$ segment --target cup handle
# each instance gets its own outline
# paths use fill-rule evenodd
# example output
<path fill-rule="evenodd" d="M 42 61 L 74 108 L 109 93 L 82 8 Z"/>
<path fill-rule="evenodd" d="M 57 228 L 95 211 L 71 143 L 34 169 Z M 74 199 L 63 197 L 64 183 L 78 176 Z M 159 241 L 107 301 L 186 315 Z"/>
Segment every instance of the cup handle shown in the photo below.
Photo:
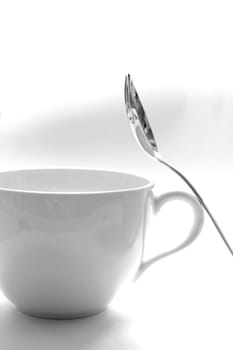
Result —
<path fill-rule="evenodd" d="M 162 206 L 168 202 L 175 200 L 180 200 L 184 201 L 189 204 L 192 208 L 194 213 L 194 221 L 189 233 L 186 239 L 180 244 L 176 247 L 172 249 L 154 257 L 146 261 L 142 261 L 136 274 L 134 280 L 138 279 L 146 269 L 156 262 L 161 259 L 177 252 L 183 249 L 190 244 L 196 239 L 200 232 L 202 228 L 204 220 L 204 213 L 203 209 L 197 199 L 192 195 L 185 192 L 176 191 L 172 192 L 166 193 L 158 197 L 153 196 L 152 200 L 152 204 L 154 215 L 160 210 Z"/>

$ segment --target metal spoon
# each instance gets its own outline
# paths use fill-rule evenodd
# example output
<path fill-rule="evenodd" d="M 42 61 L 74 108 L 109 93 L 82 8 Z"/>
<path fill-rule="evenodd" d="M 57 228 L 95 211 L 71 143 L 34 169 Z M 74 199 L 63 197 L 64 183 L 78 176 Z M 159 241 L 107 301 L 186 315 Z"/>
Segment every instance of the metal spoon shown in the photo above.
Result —
<path fill-rule="evenodd" d="M 129 74 L 125 77 L 125 102 L 128 119 L 134 135 L 140 147 L 150 156 L 166 166 L 174 172 L 183 179 L 186 184 L 190 187 L 192 191 L 196 196 L 202 206 L 205 210 L 209 216 L 229 251 L 233 256 L 233 251 L 226 239 L 218 224 L 209 210 L 201 196 L 187 178 L 178 170 L 162 158 L 159 152 L 157 144 L 150 125 L 143 107 L 131 78 Z"/>

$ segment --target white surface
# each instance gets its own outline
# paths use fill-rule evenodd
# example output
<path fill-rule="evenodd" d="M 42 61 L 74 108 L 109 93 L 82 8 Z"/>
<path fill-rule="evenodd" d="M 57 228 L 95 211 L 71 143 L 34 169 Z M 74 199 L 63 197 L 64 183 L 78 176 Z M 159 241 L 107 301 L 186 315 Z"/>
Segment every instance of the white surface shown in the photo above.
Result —
<path fill-rule="evenodd" d="M 0 89 L 0 110 L 9 116 L 10 111 L 16 116 L 23 115 L 27 112 L 61 104 L 65 101 L 88 101 L 88 95 L 93 99 L 103 98 L 114 95 L 121 87 L 123 75 L 129 72 L 136 76 L 143 91 L 149 87 L 159 91 L 168 89 L 186 91 L 233 90 L 233 51 L 231 46 L 233 25 L 232 20 L 232 3 L 228 0 L 198 0 L 194 1 L 178 0 L 148 0 L 142 1 L 128 0 L 124 1 L 94 0 L 79 1 L 71 0 L 66 1 L 42 0 L 36 4 L 29 0 L 10 0 L 1 2 L 0 7 L 1 20 L 0 25 L 1 40 L 0 71 L 1 80 Z"/>
<path fill-rule="evenodd" d="M 163 197 L 154 204 L 151 198 L 153 184 L 144 179 L 129 175 L 104 171 L 65 169 L 46 169 L 0 173 L 0 219 L 1 223 L 0 240 L 0 287 L 6 296 L 20 310 L 27 314 L 43 317 L 59 319 L 68 319 L 95 314 L 106 308 L 121 285 L 134 277 L 141 262 L 141 256 L 143 248 L 144 228 L 147 221 L 150 206 L 160 208 L 167 202 L 178 198 L 189 203 L 195 214 L 195 220 L 187 240 L 180 243 L 188 245 L 197 237 L 201 230 L 203 222 L 203 212 L 195 199 L 179 193 Z M 147 267 L 142 264 L 142 269 Z"/>

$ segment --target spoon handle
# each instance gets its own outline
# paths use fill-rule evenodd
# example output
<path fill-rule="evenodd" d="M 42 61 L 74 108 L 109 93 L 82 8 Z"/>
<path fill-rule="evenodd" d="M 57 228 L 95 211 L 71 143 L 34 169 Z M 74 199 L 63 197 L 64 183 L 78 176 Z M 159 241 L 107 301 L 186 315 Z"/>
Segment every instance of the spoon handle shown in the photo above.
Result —
<path fill-rule="evenodd" d="M 180 177 L 181 177 L 184 182 L 189 186 L 192 191 L 196 196 L 200 203 L 207 213 L 212 221 L 214 225 L 221 237 L 232 256 L 233 256 L 233 251 L 223 233 L 215 219 L 206 205 L 204 201 L 193 185 L 190 182 L 181 172 L 168 163 L 162 159 L 160 157 L 159 161 L 170 169 L 174 172 Z"/>

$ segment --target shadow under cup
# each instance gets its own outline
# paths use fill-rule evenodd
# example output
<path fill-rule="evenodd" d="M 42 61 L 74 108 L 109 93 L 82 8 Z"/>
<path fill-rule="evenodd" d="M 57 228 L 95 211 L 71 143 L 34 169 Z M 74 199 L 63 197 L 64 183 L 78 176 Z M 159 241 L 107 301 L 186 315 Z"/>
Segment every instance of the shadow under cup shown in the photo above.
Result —
<path fill-rule="evenodd" d="M 75 318 L 91 315 L 102 311 L 110 302 L 121 285 L 135 276 L 142 260 L 144 235 L 149 210 L 151 203 L 151 190 L 153 186 L 148 180 L 129 174 L 98 170 L 58 169 L 37 169 L 33 170 L 19 170 L 0 173 L 0 287 L 5 295 L 19 310 L 35 316 L 51 318 Z"/>

